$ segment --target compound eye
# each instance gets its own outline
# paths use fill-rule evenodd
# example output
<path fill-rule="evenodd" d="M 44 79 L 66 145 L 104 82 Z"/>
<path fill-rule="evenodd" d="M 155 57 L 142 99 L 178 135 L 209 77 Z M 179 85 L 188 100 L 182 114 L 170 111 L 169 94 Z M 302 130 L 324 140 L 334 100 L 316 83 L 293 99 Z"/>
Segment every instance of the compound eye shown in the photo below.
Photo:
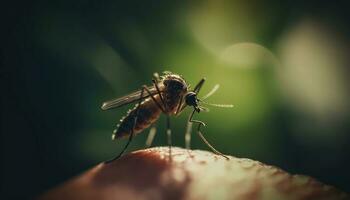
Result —
<path fill-rule="evenodd" d="M 197 105 L 197 101 L 196 94 L 193 92 L 191 92 L 186 95 L 186 99 L 184 100 L 186 100 L 186 104 L 190 106 L 195 106 Z"/>

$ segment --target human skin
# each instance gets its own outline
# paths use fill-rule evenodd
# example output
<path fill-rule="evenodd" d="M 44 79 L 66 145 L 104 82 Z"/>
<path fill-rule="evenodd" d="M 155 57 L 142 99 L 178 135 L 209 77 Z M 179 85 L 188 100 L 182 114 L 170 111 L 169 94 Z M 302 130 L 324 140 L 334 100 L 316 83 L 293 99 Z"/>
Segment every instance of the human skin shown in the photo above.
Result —
<path fill-rule="evenodd" d="M 340 199 L 350 199 L 349 195 L 331 186 L 321 183 L 310 177 L 301 175 L 292 175 L 276 167 L 267 165 L 257 161 L 229 156 L 229 160 L 210 152 L 198 150 L 187 150 L 180 148 L 172 147 L 171 158 L 167 147 L 157 147 L 130 153 L 110 163 L 102 163 L 40 196 L 40 200 L 48 200 L 63 199 L 67 200 L 90 199 L 110 200 L 121 199 L 155 200 L 160 199 L 189 199 L 193 200 L 218 199 L 252 200 L 259 199 L 274 200 L 315 199 L 319 200 Z"/>

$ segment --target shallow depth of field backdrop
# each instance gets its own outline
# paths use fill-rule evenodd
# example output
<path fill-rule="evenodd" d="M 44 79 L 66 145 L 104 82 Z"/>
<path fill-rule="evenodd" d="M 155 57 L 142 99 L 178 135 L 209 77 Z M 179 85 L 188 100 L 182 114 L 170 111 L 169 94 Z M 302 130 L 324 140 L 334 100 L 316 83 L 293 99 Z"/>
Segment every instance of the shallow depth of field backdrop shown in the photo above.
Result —
<path fill-rule="evenodd" d="M 132 105 L 109 111 L 100 111 L 102 101 L 124 95 L 140 88 L 141 84 L 150 84 L 153 72 L 170 71 L 181 74 L 192 86 L 204 76 L 207 80 L 200 94 L 205 95 L 217 82 L 221 85 L 219 91 L 207 101 L 215 103 L 231 103 L 235 105 L 233 109 L 211 108 L 209 113 L 202 113 L 196 116 L 208 124 L 203 131 L 209 141 L 222 152 L 239 157 L 247 157 L 280 167 L 292 173 L 307 174 L 350 193 L 350 104 L 349 53 L 350 46 L 349 13 L 346 5 L 339 2 L 301 1 L 284 2 L 274 1 L 115 1 L 38 1 L 13 2 L 3 7 L 6 13 L 3 48 L 2 93 L 1 158 L 2 162 L 1 187 L 3 197 L 28 197 L 36 195 L 117 154 L 125 144 L 126 140 L 111 142 L 111 133 L 118 121 Z M 189 109 L 181 116 L 172 120 L 174 146 L 184 146 L 184 132 Z M 165 121 L 162 117 L 157 124 L 158 131 L 153 145 L 166 145 Z M 130 146 L 129 151 L 143 148 L 148 131 L 136 137 Z M 208 149 L 193 132 L 192 145 L 193 149 Z"/>

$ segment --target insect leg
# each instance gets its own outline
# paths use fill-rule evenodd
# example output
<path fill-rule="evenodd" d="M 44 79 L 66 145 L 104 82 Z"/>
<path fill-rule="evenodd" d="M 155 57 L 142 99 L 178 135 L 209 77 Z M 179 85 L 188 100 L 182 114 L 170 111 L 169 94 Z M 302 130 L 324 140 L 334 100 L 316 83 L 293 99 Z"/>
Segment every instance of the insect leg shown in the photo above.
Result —
<path fill-rule="evenodd" d="M 145 86 L 143 86 L 143 89 L 147 91 L 148 95 L 149 94 L 152 99 L 156 104 L 162 111 L 164 114 L 165 112 L 165 110 L 164 109 L 155 98 L 148 88 Z M 160 92 L 158 93 L 161 98 L 161 93 Z"/>
<path fill-rule="evenodd" d="M 180 99 L 180 101 L 176 110 L 175 115 L 176 116 L 177 116 L 181 113 L 184 108 L 184 104 L 186 103 L 183 103 L 184 97 L 184 95 L 182 95 Z"/>
<path fill-rule="evenodd" d="M 205 81 L 205 78 L 203 78 L 198 82 L 200 83 L 196 83 L 198 84 L 194 87 L 193 92 L 197 93 L 198 94 L 203 85 Z"/>
<path fill-rule="evenodd" d="M 192 120 L 191 122 L 194 113 L 192 113 L 189 118 L 188 121 L 186 128 L 185 137 L 185 143 L 186 149 L 190 149 L 191 134 L 192 128 Z M 202 78 L 196 85 L 193 90 L 196 93 L 198 93 L 202 87 L 205 81 L 205 78 Z M 176 112 L 176 116 L 180 114 L 184 109 L 186 106 L 186 104 L 182 104 L 184 105 L 179 106 Z M 200 124 L 199 127 L 197 128 L 200 128 Z"/>
<path fill-rule="evenodd" d="M 145 146 L 145 148 L 149 148 L 151 146 L 157 131 L 155 126 L 152 126 L 149 132 L 149 134 L 146 141 Z"/>
<path fill-rule="evenodd" d="M 191 137 L 192 127 L 193 123 L 189 120 L 192 120 L 189 118 L 187 123 L 185 135 L 185 146 L 188 151 L 190 148 Z"/>
<path fill-rule="evenodd" d="M 197 132 L 199 136 L 203 141 L 214 153 L 222 156 L 226 158 L 226 159 L 230 159 L 222 153 L 215 149 L 206 139 L 201 132 L 200 129 L 201 126 L 205 126 L 207 125 L 203 122 L 198 120 L 193 120 L 193 116 L 195 112 L 195 111 L 194 109 L 190 116 L 189 121 L 195 123 L 199 124 L 198 125 Z"/>
<path fill-rule="evenodd" d="M 108 163 L 109 163 L 121 157 L 126 150 L 129 145 L 130 144 L 132 140 L 134 135 L 134 131 L 136 124 L 139 113 L 139 111 L 142 100 L 145 87 L 146 86 L 143 86 L 138 104 L 137 103 L 136 114 L 134 118 L 133 126 L 131 130 L 131 134 L 130 135 L 127 143 L 124 147 L 123 149 L 119 154 L 119 155 L 108 161 L 105 162 Z"/>
<path fill-rule="evenodd" d="M 171 161 L 171 155 L 172 151 L 171 153 L 172 148 L 171 150 L 172 146 L 171 134 L 170 123 L 170 116 L 168 115 L 166 116 L 167 120 L 166 118 L 167 122 L 166 127 L 167 129 L 166 130 L 168 143 L 169 149 L 169 158 Z"/>
<path fill-rule="evenodd" d="M 164 110 L 158 103 L 153 96 L 154 95 L 151 95 L 152 99 L 157 103 L 158 107 L 160 107 L 163 113 L 167 113 L 164 111 L 167 110 L 167 107 L 165 102 L 162 96 L 159 88 L 157 83 L 154 79 L 152 80 L 153 84 L 157 90 L 158 94 L 163 105 Z M 170 118 L 168 114 L 167 117 L 167 130 L 166 130 L 168 142 L 169 148 L 169 158 L 171 161 L 171 148 L 172 144 L 171 137 L 170 120 Z M 151 136 L 151 132 L 150 135 L 148 136 Z M 152 139 L 153 141 L 153 138 Z"/>
<path fill-rule="evenodd" d="M 159 88 L 157 83 L 154 79 L 152 80 L 154 87 L 155 85 L 155 87 L 157 91 L 159 96 L 164 108 L 163 112 L 164 114 L 164 109 L 166 112 L 167 108 L 166 104 L 162 96 Z"/>

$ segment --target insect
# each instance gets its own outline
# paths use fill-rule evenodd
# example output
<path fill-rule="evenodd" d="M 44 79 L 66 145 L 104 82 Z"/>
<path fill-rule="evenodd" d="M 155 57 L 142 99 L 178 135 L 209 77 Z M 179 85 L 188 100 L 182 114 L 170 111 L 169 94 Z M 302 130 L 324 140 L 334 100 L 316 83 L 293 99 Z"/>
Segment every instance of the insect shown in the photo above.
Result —
<path fill-rule="evenodd" d="M 215 104 L 207 103 L 204 100 L 216 92 L 220 85 L 217 85 L 206 95 L 200 99 L 197 96 L 201 89 L 205 81 L 203 77 L 196 86 L 191 90 L 184 78 L 177 74 L 169 72 L 163 72 L 162 76 L 160 76 L 156 73 L 154 73 L 153 83 L 152 86 L 143 85 L 140 90 L 119 98 L 105 102 L 103 104 L 101 108 L 103 110 L 107 110 L 120 107 L 132 103 L 136 103 L 135 107 L 127 112 L 127 115 L 121 119 L 115 130 L 113 131 L 112 140 L 128 137 L 128 141 L 120 153 L 114 158 L 106 162 L 110 162 L 120 157 L 124 153 L 135 135 L 141 132 L 145 129 L 153 125 L 158 119 L 162 113 L 166 115 L 166 130 L 169 148 L 169 155 L 171 155 L 171 139 L 170 116 L 178 116 L 188 106 L 193 107 L 193 110 L 189 116 L 185 136 L 185 140 L 186 148 L 189 150 L 190 146 L 192 123 L 197 124 L 197 132 L 199 136 L 208 147 L 215 153 L 228 159 L 229 158 L 217 150 L 207 141 L 200 130 L 201 126 L 207 126 L 204 122 L 193 119 L 194 114 L 209 110 L 201 105 L 204 104 L 219 107 L 234 107 L 231 105 Z M 155 127 L 152 127 L 146 141 L 146 147 L 150 147 L 156 132 Z"/>

